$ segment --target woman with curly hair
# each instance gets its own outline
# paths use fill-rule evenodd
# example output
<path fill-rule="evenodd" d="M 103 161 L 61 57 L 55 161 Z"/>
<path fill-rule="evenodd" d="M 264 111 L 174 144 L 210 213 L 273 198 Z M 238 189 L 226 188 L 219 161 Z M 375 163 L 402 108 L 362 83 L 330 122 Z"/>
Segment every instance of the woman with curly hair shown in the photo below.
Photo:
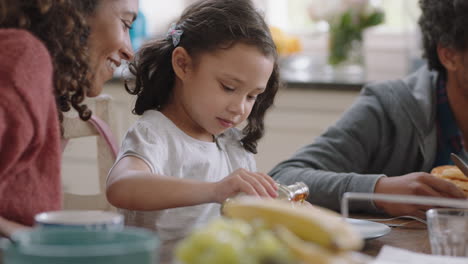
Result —
<path fill-rule="evenodd" d="M 2 93 L 0 107 L 0 235 L 7 236 L 19 228 L 32 225 L 34 215 L 40 212 L 61 209 L 61 194 L 60 167 L 61 159 L 61 129 L 62 112 L 75 108 L 82 120 L 88 120 L 92 113 L 83 102 L 86 96 L 92 97 L 99 94 L 105 81 L 111 78 L 116 67 L 124 60 L 130 60 L 133 56 L 128 32 L 137 14 L 139 0 L 0 0 L 0 86 Z"/>
<path fill-rule="evenodd" d="M 276 166 L 271 173 L 274 178 L 285 184 L 301 181 L 307 182 L 312 194 L 308 200 L 312 203 L 338 210 L 341 198 L 345 192 L 385 193 L 457 198 L 466 198 L 462 190 L 450 182 L 434 177 L 429 173 L 433 167 L 451 164 L 450 153 L 456 153 L 462 156 L 468 161 L 468 110 L 468 7 L 468 0 L 419 0 L 422 13 L 419 22 L 423 38 L 424 52 L 428 64 L 404 79 L 371 84 L 365 87 L 357 100 L 353 105 L 335 125 L 331 127 L 313 143 L 303 148 L 292 157 Z M 382 212 L 392 215 L 409 215 L 424 216 L 429 206 L 366 201 L 368 202 L 350 204 L 353 211 Z"/>

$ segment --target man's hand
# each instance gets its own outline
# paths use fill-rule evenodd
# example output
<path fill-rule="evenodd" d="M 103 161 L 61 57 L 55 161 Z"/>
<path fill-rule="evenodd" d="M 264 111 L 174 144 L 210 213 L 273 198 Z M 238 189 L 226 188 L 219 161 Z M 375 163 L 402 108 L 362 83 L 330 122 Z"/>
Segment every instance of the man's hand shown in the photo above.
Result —
<path fill-rule="evenodd" d="M 375 187 L 375 193 L 411 195 L 430 196 L 438 197 L 453 198 L 466 199 L 464 192 L 450 182 L 437 178 L 425 172 L 416 172 L 401 176 L 380 178 Z M 429 205 L 417 205 L 398 203 L 375 201 L 376 206 L 392 216 L 411 215 L 421 217 L 425 217 L 425 211 L 434 207 Z"/>

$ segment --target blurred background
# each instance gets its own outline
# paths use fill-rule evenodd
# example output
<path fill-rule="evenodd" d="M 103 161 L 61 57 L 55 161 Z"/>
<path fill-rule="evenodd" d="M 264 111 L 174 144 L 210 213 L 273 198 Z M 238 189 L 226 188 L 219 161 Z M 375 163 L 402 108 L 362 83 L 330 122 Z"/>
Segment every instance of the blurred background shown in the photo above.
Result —
<path fill-rule="evenodd" d="M 420 11 L 415 0 L 252 0 L 263 14 L 270 27 L 281 55 L 280 64 L 283 81 L 285 85 L 278 93 L 274 107 L 266 116 L 266 133 L 259 143 L 259 152 L 256 156 L 258 171 L 268 172 L 274 165 L 290 156 L 300 147 L 311 142 L 329 126 L 333 124 L 354 101 L 363 85 L 370 82 L 403 77 L 422 64 L 420 43 L 417 22 Z M 66 149 L 63 162 L 64 188 L 71 192 L 84 194 L 98 193 L 95 140 L 87 139 L 71 141 Z M 360 11 L 368 12 L 377 10 L 383 14 L 384 21 L 374 20 L 376 25 L 360 30 L 358 45 L 342 47 L 344 51 L 353 50 L 342 65 L 330 65 L 330 34 L 333 24 L 347 10 L 342 7 L 349 5 L 362 5 Z M 148 39 L 164 36 L 170 25 L 193 0 L 140 0 L 140 14 L 132 29 L 131 36 L 135 50 Z M 115 79 L 105 85 L 104 93 L 111 95 L 113 99 L 110 124 L 119 144 L 128 128 L 138 118 L 131 113 L 135 98 L 126 93 L 123 84 L 123 78 L 127 73 L 122 69 L 115 74 Z"/>
<path fill-rule="evenodd" d="M 381 80 L 399 77 L 414 69 L 420 57 L 420 51 L 417 27 L 417 20 L 419 15 L 418 0 L 371 0 L 365 1 L 353 0 L 253 0 L 256 6 L 264 13 L 267 24 L 281 31 L 289 36 L 298 38 L 301 49 L 299 53 L 315 56 L 326 56 L 328 41 L 328 26 L 326 21 L 314 21 L 311 17 L 311 8 L 321 9 L 328 4 L 336 8 L 349 2 L 367 2 L 372 6 L 380 8 L 385 13 L 385 19 L 383 23 L 375 27 L 370 28 L 364 32 L 364 41 L 365 59 L 367 80 Z M 169 26 L 178 16 L 185 7 L 195 0 L 173 0 L 169 1 L 159 0 L 140 0 L 140 7 L 145 17 L 148 37 L 165 34 Z M 320 9 L 316 12 L 325 12 Z"/>

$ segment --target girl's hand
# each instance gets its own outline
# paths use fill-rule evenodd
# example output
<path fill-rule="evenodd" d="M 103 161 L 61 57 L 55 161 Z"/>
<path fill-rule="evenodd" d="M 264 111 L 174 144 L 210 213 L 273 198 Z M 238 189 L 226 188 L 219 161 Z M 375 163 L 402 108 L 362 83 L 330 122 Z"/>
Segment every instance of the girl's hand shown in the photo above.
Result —
<path fill-rule="evenodd" d="M 274 198 L 278 196 L 277 191 L 278 188 L 276 182 L 269 176 L 263 173 L 258 173 L 250 172 L 244 169 L 237 169 L 221 181 L 215 183 L 214 189 L 215 193 L 215 201 L 219 203 L 223 203 L 227 198 L 232 197 L 240 193 L 244 193 L 247 195 L 259 196 L 264 197 L 270 197 Z"/>

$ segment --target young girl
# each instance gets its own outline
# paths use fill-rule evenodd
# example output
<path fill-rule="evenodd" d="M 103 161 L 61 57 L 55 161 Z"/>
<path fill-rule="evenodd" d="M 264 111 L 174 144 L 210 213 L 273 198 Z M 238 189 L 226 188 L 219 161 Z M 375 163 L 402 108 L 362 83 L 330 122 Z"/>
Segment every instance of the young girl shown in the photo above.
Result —
<path fill-rule="evenodd" d="M 264 131 L 263 119 L 266 111 L 272 104 L 279 85 L 276 49 L 267 26 L 260 14 L 256 12 L 249 0 L 207 0 L 195 4 L 186 9 L 177 23 L 169 30 L 166 38 L 143 46 L 130 68 L 136 79 L 135 88 L 126 90 L 137 96 L 134 112 L 142 117 L 127 131 L 120 153 L 108 179 L 107 196 L 110 203 L 119 208 L 124 208 L 127 224 L 141 226 L 156 230 L 162 243 L 160 255 L 162 263 L 170 262 L 173 245 L 189 233 L 193 228 L 220 214 L 220 204 L 227 198 L 240 193 L 276 198 L 276 184 L 267 174 L 257 173 L 253 154 L 257 152 L 256 146 Z M 242 132 L 234 127 L 246 121 Z"/>

